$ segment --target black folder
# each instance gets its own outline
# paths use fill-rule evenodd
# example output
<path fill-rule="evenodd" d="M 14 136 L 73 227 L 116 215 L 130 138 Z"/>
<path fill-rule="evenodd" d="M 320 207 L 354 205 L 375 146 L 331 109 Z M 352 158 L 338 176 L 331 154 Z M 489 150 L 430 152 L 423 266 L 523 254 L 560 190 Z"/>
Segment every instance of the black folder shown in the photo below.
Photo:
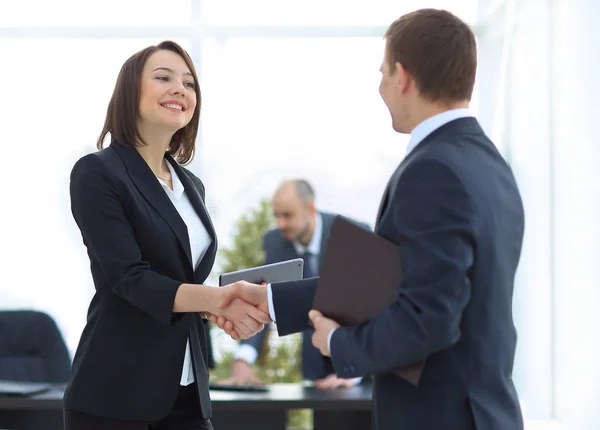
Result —
<path fill-rule="evenodd" d="M 333 223 L 330 235 L 321 266 L 313 307 L 343 326 L 354 325 L 372 318 L 386 309 L 397 300 L 402 276 L 401 259 L 397 245 L 389 241 L 369 230 L 342 216 L 337 216 Z M 425 362 L 423 361 L 394 371 L 396 375 L 406 380 L 414 385 L 418 384 Z"/>

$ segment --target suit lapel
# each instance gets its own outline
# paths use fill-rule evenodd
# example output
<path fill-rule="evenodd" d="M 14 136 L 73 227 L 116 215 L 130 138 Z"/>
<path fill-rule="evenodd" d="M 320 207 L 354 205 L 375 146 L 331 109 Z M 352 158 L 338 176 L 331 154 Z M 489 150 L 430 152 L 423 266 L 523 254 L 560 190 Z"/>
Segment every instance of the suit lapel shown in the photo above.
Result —
<path fill-rule="evenodd" d="M 282 251 L 283 249 L 282 255 L 287 256 L 286 259 L 290 259 L 299 258 L 300 256 L 297 252 L 295 247 L 294 247 L 292 242 L 287 240 L 282 237 Z"/>
<path fill-rule="evenodd" d="M 387 207 L 388 202 L 389 198 L 389 191 L 391 183 L 395 176 L 395 172 L 389 180 L 385 190 L 382 197 L 378 212 L 376 219 L 376 225 L 379 224 L 381 218 Z"/>
<path fill-rule="evenodd" d="M 201 195 L 200 194 L 197 186 L 182 168 L 175 162 L 171 156 L 167 154 L 166 157 L 174 168 L 178 176 L 184 187 L 187 196 L 192 206 L 200 218 L 208 233 L 212 240 L 210 245 L 201 261 L 195 269 L 195 277 L 202 280 L 206 279 L 211 270 L 216 257 L 217 241 L 216 232 L 209 215 Z"/>
<path fill-rule="evenodd" d="M 405 157 L 396 169 L 390 178 L 387 185 L 382 198 L 378 212 L 376 220 L 376 225 L 379 223 L 381 218 L 387 209 L 390 197 L 394 192 L 396 185 L 398 179 L 402 171 L 408 162 L 409 158 L 412 154 L 412 153 Z"/>
<path fill-rule="evenodd" d="M 165 220 L 176 236 L 190 263 L 192 262 L 190 244 L 187 227 L 152 171 L 145 161 L 135 148 L 121 145 L 114 141 L 110 147 L 114 149 L 120 156 L 124 162 L 131 180 L 140 192 L 149 203 L 160 215 Z"/>

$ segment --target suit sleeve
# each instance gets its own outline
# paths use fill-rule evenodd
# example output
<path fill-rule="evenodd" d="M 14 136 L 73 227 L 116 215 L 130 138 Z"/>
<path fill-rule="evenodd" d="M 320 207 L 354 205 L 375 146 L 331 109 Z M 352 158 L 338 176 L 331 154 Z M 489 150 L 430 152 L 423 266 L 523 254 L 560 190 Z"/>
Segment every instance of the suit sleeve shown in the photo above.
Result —
<path fill-rule="evenodd" d="M 381 227 L 387 229 L 380 232 L 399 244 L 403 268 L 403 277 L 396 302 L 375 318 L 362 324 L 336 330 L 331 339 L 332 360 L 337 374 L 342 377 L 352 377 L 385 372 L 416 363 L 441 350 L 449 348 L 459 340 L 462 313 L 470 298 L 471 288 L 468 273 L 473 263 L 476 218 L 471 200 L 459 178 L 450 168 L 440 161 L 429 159 L 412 163 L 403 173 L 390 200 L 387 216 L 393 217 Z"/>
<path fill-rule="evenodd" d="M 158 320 L 166 324 L 172 324 L 174 298 L 181 282 L 160 275 L 152 271 L 148 262 L 144 261 L 137 243 L 133 229 L 126 215 L 123 204 L 113 182 L 96 155 L 91 154 L 78 161 L 71 172 L 70 185 L 71 207 L 72 213 L 81 233 L 93 265 L 99 266 L 108 285 L 114 293 Z"/>
<path fill-rule="evenodd" d="M 309 330 L 312 328 L 309 324 L 308 314 L 312 306 L 317 284 L 318 277 L 314 277 L 297 281 L 289 281 L 270 284 L 273 298 L 273 305 L 275 313 L 277 330 L 279 335 L 283 336 Z"/>

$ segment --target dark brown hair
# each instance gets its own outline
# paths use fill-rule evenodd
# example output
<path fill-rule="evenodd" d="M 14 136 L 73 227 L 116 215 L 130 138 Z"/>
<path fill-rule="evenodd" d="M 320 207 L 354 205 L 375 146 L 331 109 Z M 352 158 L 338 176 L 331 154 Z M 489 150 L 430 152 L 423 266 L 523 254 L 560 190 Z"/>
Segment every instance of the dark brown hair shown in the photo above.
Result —
<path fill-rule="evenodd" d="M 426 99 L 433 102 L 449 103 L 471 99 L 474 85 L 477 65 L 477 54 L 475 36 L 467 24 L 448 11 L 433 9 L 421 9 L 402 16 L 390 25 L 385 35 L 387 60 L 392 74 L 395 69 L 396 63 L 400 63 L 414 79 L 418 92 Z"/>
<path fill-rule="evenodd" d="M 108 106 L 105 122 L 97 143 L 97 148 L 102 149 L 105 138 L 110 132 L 111 138 L 123 145 L 135 146 L 146 145 L 137 128 L 137 120 L 139 113 L 140 91 L 142 71 L 148 58 L 154 53 L 160 50 L 167 50 L 182 56 L 194 78 L 197 103 L 193 116 L 189 124 L 176 132 L 173 136 L 167 152 L 176 159 L 179 164 L 188 164 L 194 156 L 196 135 L 198 131 L 201 101 L 201 95 L 196 71 L 191 59 L 185 50 L 175 42 L 169 41 L 164 41 L 157 45 L 148 47 L 131 56 L 123 65 L 118 76 L 113 93 Z"/>

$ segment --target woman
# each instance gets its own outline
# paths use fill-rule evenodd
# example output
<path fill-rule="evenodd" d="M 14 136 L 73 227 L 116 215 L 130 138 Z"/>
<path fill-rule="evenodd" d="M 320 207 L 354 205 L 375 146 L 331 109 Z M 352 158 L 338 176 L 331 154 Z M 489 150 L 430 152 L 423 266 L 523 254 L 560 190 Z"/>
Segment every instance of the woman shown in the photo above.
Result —
<path fill-rule="evenodd" d="M 212 429 L 208 383 L 206 335 L 200 313 L 232 318 L 240 337 L 248 337 L 260 330 L 271 318 L 241 300 L 223 310 L 218 307 L 222 294 L 229 287 L 219 288 L 201 285 L 212 269 L 217 247 L 215 232 L 204 203 L 205 189 L 199 178 L 179 165 L 191 161 L 199 122 L 200 92 L 194 67 L 187 53 L 176 43 L 167 41 L 136 53 L 123 64 L 108 108 L 105 124 L 98 141 L 98 152 L 82 157 L 73 168 L 70 187 L 72 212 L 87 248 L 96 292 L 90 304 L 87 323 L 74 358 L 72 376 L 64 396 L 65 429 L 70 430 L 139 430 Z M 111 137 L 110 146 L 102 149 L 108 133 Z"/>

